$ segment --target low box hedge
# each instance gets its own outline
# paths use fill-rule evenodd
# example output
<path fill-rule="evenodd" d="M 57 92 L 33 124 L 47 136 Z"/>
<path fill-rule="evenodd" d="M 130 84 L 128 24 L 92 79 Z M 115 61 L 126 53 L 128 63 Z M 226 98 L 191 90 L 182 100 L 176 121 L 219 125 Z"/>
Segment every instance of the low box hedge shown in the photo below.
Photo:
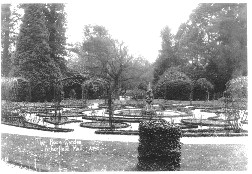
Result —
<path fill-rule="evenodd" d="M 174 170 L 178 170 L 180 165 L 181 147 L 180 139 L 182 136 L 181 128 L 164 120 L 160 119 L 161 120 L 153 120 L 141 122 L 139 125 L 139 135 L 138 158 L 138 162 L 137 166 L 138 170 L 147 171 L 159 171 Z"/>

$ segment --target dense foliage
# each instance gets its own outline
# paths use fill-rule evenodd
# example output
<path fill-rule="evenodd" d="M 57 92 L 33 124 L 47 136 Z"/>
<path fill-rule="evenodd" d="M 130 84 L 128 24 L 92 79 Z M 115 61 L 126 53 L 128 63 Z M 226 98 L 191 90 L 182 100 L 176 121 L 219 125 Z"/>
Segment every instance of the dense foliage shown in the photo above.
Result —
<path fill-rule="evenodd" d="M 45 17 L 43 13 L 41 4 L 26 4 L 22 6 L 25 8 L 25 12 L 20 30 L 17 41 L 16 50 L 13 56 L 13 63 L 11 71 L 11 76 L 18 77 L 22 77 L 30 81 L 32 98 L 33 101 L 38 101 L 51 100 L 53 97 L 53 86 L 57 80 L 62 77 L 59 67 L 57 67 L 54 60 L 50 56 L 49 36 L 50 34 L 46 26 L 46 22 Z"/>
<path fill-rule="evenodd" d="M 178 70 L 180 69 L 176 68 L 172 67 L 174 68 L 169 68 L 160 78 L 156 86 L 154 91 L 155 93 L 155 97 L 158 98 L 162 98 L 170 100 L 189 100 L 192 87 L 192 83 L 189 77 L 185 74 Z"/>
<path fill-rule="evenodd" d="M 244 99 L 246 100 L 248 96 L 248 80 L 247 76 L 241 76 L 230 80 L 226 85 L 227 85 L 227 87 L 226 94 L 227 92 L 229 96 L 230 94 L 230 97 L 238 99 Z"/>
<path fill-rule="evenodd" d="M 29 101 L 30 97 L 30 93 L 29 89 L 30 89 L 29 81 L 23 78 L 10 78 L 2 77 L 1 80 L 1 96 L 2 100 L 19 101 Z"/>
<path fill-rule="evenodd" d="M 179 57 L 176 54 L 176 50 L 174 44 L 173 45 L 174 40 L 174 36 L 172 35 L 168 26 L 166 26 L 161 32 L 162 43 L 161 44 L 161 49 L 159 52 L 158 58 L 157 59 L 155 63 L 154 73 L 154 77 L 153 81 L 154 85 L 159 79 L 162 75 L 168 68 L 177 66 L 181 64 Z"/>
<path fill-rule="evenodd" d="M 188 20 L 180 26 L 177 33 L 173 35 L 168 26 L 164 27 L 160 32 L 161 40 L 161 48 L 155 63 L 151 64 L 142 57 L 133 57 L 123 42 L 113 39 L 105 27 L 97 25 L 87 25 L 84 29 L 84 35 L 82 43 L 77 43 L 66 53 L 66 14 L 64 10 L 65 4 L 49 4 L 21 4 L 13 8 L 11 4 L 1 4 L 1 39 L 2 47 L 1 54 L 2 76 L 6 76 L 23 77 L 31 82 L 32 96 L 32 101 L 45 100 L 52 100 L 54 97 L 54 84 L 59 78 L 73 76 L 76 74 L 87 74 L 105 79 L 110 83 L 110 91 L 114 98 L 118 98 L 119 95 L 123 95 L 128 91 L 146 90 L 148 83 L 152 80 L 155 91 L 155 98 L 159 98 L 188 100 L 189 82 L 193 84 L 191 91 L 191 99 L 200 100 L 217 99 L 221 97 L 226 89 L 226 83 L 234 78 L 247 75 L 247 5 L 242 3 L 209 3 L 199 4 L 197 8 L 192 12 Z M 176 79 L 175 81 L 164 77 L 167 70 L 173 67 L 180 67 L 179 72 L 184 73 L 191 80 L 184 80 Z M 82 93 L 81 84 L 83 81 L 76 83 L 70 80 L 64 84 L 65 96 L 69 97 L 69 92 L 74 88 L 77 98 L 81 98 Z M 16 28 L 19 24 L 19 15 L 16 13 L 15 8 L 23 8 L 25 11 L 17 40 L 15 36 Z M 98 90 L 90 85 L 86 91 L 93 98 L 104 96 L 101 88 Z M 75 53 L 77 58 L 69 60 L 67 68 L 65 58 L 69 52 Z M 16 45 L 16 49 L 14 53 L 11 52 Z"/>
<path fill-rule="evenodd" d="M 87 25 L 84 29 L 84 37 L 83 42 L 74 46 L 71 51 L 77 54 L 77 58 L 69 61 L 69 68 L 76 69 L 79 73 L 88 74 L 106 80 L 108 84 L 109 82 L 111 94 L 114 98 L 118 98 L 120 94 L 124 94 L 126 90 L 135 88 L 135 86 L 142 85 L 146 85 L 147 81 L 144 75 L 146 72 L 145 70 L 150 66 L 146 60 L 142 58 L 135 58 L 128 53 L 128 50 L 124 43 L 112 38 L 108 31 L 105 27 L 97 25 Z M 143 75 L 142 80 L 137 79 Z"/>
<path fill-rule="evenodd" d="M 66 61 L 63 57 L 67 56 L 66 49 L 66 38 L 65 34 L 66 30 L 66 14 L 64 10 L 65 5 L 61 3 L 54 3 L 50 4 L 45 4 L 42 9 L 45 16 L 46 26 L 48 30 L 49 34 L 50 32 L 48 43 L 49 43 L 50 51 L 50 57 L 54 59 L 54 61 L 56 64 L 56 66 L 60 68 L 61 73 L 62 73 L 65 77 L 68 70 L 66 66 Z"/>
<path fill-rule="evenodd" d="M 164 120 L 160 120 L 158 121 L 147 121 L 139 123 L 139 135 L 138 158 L 138 170 L 150 171 L 173 170 L 178 170 L 180 167 L 181 148 L 180 139 L 182 135 L 180 128 L 173 125 Z"/>
<path fill-rule="evenodd" d="M 243 129 L 243 121 L 247 120 L 248 113 L 247 110 L 248 91 L 247 85 L 248 87 L 247 76 L 241 76 L 236 78 L 232 79 L 226 84 L 227 88 L 227 89 L 224 94 L 224 98 L 226 110 L 226 113 L 228 120 L 229 125 L 231 126 L 234 132 L 241 132 Z"/>
<path fill-rule="evenodd" d="M 11 34 L 12 29 L 11 31 L 12 26 L 11 21 L 11 15 L 10 4 L 2 4 L 1 7 L 1 49 L 2 47 L 1 56 L 1 74 L 2 76 L 6 76 L 8 75 L 11 64 L 11 62 L 10 57 L 11 57 L 10 53 L 10 49 L 11 39 L 10 40 Z"/>
<path fill-rule="evenodd" d="M 199 4 L 197 8 L 192 12 L 188 21 L 180 26 L 178 31 L 174 37 L 170 32 L 168 27 L 164 28 L 161 33 L 162 45 L 159 56 L 155 62 L 154 83 L 155 84 L 165 71 L 172 66 L 179 65 L 184 73 L 190 77 L 192 81 L 196 82 L 199 78 L 204 78 L 214 86 L 213 92 L 217 95 L 214 96 L 220 97 L 226 88 L 225 84 L 230 80 L 235 77 L 247 74 L 247 4 L 229 3 L 205 3 L 203 4 Z M 199 93 L 205 93 L 204 90 L 195 90 Z M 202 98 L 200 95 L 193 98 Z"/>
<path fill-rule="evenodd" d="M 193 92 L 194 93 L 193 98 L 194 100 L 198 99 L 196 100 L 209 100 L 210 96 L 210 92 L 213 91 L 214 87 L 212 83 L 210 82 L 205 78 L 200 78 L 195 82 Z"/>

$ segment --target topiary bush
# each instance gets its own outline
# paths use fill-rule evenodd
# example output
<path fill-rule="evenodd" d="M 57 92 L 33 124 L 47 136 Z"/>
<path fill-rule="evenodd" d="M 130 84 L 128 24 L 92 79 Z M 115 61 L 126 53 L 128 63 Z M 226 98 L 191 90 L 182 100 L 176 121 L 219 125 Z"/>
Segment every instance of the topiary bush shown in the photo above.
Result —
<path fill-rule="evenodd" d="M 180 166 L 181 148 L 180 138 L 182 137 L 182 133 L 180 127 L 174 125 L 164 120 L 161 119 L 159 120 L 144 121 L 139 124 L 139 137 L 138 156 L 138 160 L 137 169 L 141 171 L 168 171 L 179 170 Z"/>

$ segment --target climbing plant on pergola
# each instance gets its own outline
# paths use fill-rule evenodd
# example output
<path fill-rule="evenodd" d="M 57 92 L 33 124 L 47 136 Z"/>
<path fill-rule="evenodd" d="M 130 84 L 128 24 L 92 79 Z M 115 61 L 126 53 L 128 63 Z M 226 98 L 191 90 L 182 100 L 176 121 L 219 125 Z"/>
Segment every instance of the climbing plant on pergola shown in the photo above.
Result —
<path fill-rule="evenodd" d="M 19 87 L 21 83 L 26 83 L 28 87 L 28 88 L 25 89 L 27 92 L 26 100 L 30 101 L 31 99 L 31 86 L 29 80 L 26 79 L 22 77 L 2 77 L 1 80 L 1 85 L 2 99 L 6 100 L 7 101 L 17 101 L 20 99 L 18 98 L 19 92 Z"/>
<path fill-rule="evenodd" d="M 112 130 L 112 118 L 113 114 L 112 103 L 112 97 L 113 91 L 112 85 L 110 80 L 108 79 L 97 76 L 92 76 L 89 74 L 81 74 L 83 75 L 78 75 L 72 76 L 57 80 L 54 85 L 55 85 L 55 89 L 54 94 L 55 101 L 57 106 L 60 106 L 60 103 L 62 99 L 62 85 L 63 87 L 66 83 L 66 82 L 70 80 L 74 83 L 80 84 L 82 87 L 82 99 L 84 100 L 85 93 L 85 89 L 86 89 L 88 85 L 94 85 L 92 86 L 98 85 L 96 86 L 101 86 L 107 97 L 108 101 L 109 120 L 109 123 Z"/>
<path fill-rule="evenodd" d="M 109 124 L 111 129 L 113 128 L 112 119 L 113 115 L 112 100 L 113 88 L 110 80 L 106 79 L 107 78 L 102 78 L 97 76 L 93 76 L 82 84 L 82 88 L 84 89 L 87 85 L 100 86 L 102 87 L 108 101 L 108 105 L 109 119 Z"/>
<path fill-rule="evenodd" d="M 230 80 L 226 85 L 226 91 L 224 92 L 225 100 L 226 113 L 227 115 L 229 124 L 230 124 L 234 131 L 238 132 L 241 131 L 241 126 L 242 126 L 241 122 L 247 119 L 247 114 L 248 116 L 247 109 L 247 104 L 248 96 L 247 92 L 248 88 L 247 76 L 242 76 Z"/>

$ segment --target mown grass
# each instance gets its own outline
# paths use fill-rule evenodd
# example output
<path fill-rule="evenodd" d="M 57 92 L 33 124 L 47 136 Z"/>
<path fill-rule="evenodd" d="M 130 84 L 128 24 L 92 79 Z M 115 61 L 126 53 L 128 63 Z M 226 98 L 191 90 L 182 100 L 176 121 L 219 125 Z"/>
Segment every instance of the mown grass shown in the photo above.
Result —
<path fill-rule="evenodd" d="M 28 136 L 2 133 L 1 136 L 1 158 L 26 166 L 31 166 L 31 168 L 35 168 L 52 172 L 65 171 L 85 172 L 102 171 L 135 171 L 136 169 L 138 152 L 137 151 L 138 143 L 130 142 L 104 141 L 98 141 L 80 140 L 66 139 Z M 229 145 L 221 144 L 217 145 L 205 144 L 192 145 L 188 144 L 183 144 L 181 150 L 181 161 L 180 170 L 185 171 L 243 171 L 247 170 L 247 165 L 248 161 L 246 152 L 247 150 L 244 145 Z M 69 149 L 52 151 L 57 147 L 66 148 L 66 143 L 70 144 L 71 141 L 75 141 L 77 145 L 72 144 L 68 145 Z M 53 144 L 52 150 L 50 147 L 50 143 Z M 57 142 L 59 144 L 54 144 L 53 143 Z"/>

